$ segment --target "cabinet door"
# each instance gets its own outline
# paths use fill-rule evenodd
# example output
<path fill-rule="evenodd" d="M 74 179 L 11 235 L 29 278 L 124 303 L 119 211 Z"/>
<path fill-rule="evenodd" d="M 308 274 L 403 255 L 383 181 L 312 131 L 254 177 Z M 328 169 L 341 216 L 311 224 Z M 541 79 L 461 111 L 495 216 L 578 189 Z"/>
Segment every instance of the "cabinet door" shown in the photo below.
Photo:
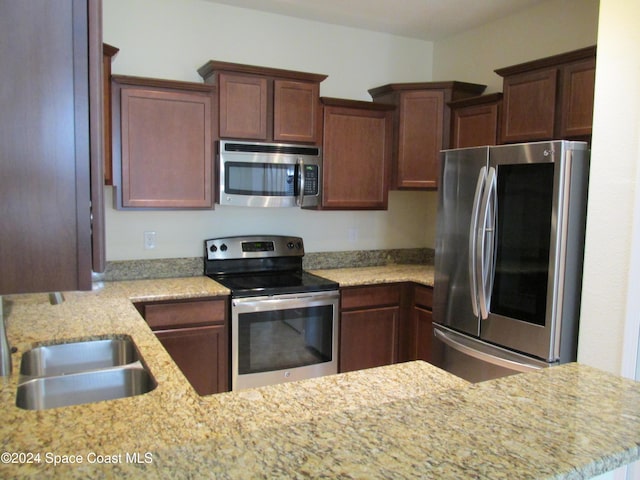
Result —
<path fill-rule="evenodd" d="M 204 93 L 153 88 L 124 86 L 121 91 L 120 130 L 121 134 L 122 188 L 122 206 L 137 208 L 213 208 L 212 183 L 213 168 L 212 127 L 212 95 Z"/>
<path fill-rule="evenodd" d="M 392 133 L 390 112 L 384 111 L 332 106 L 324 106 L 323 158 L 323 190 L 322 207 L 330 209 L 386 209 L 388 202 L 388 180 L 391 157 L 391 147 Z"/>
<path fill-rule="evenodd" d="M 239 75 L 224 73 L 219 73 L 219 134 L 221 138 L 267 140 L 268 130 L 268 83 L 266 78 L 257 76 Z"/>
<path fill-rule="evenodd" d="M 415 344 L 414 359 L 432 362 L 433 346 L 433 340 L 434 336 L 433 331 L 433 320 L 431 310 L 419 307 L 414 307 Z"/>
<path fill-rule="evenodd" d="M 593 106 L 595 79 L 595 59 L 591 58 L 583 61 L 572 63 L 564 67 L 562 71 L 562 98 L 560 112 L 560 127 L 558 137 L 564 138 L 590 135 L 592 130 Z"/>
<path fill-rule="evenodd" d="M 451 148 L 461 148 L 488 145 L 498 145 L 499 107 L 498 103 L 488 105 L 477 105 L 453 109 L 452 114 L 452 123 L 453 127 Z"/>
<path fill-rule="evenodd" d="M 26 2 L 0 2 L 0 71 L 2 75 L 2 92 L 0 100 L 0 175 L 2 182 L 0 189 L 3 228 L 0 232 L 0 294 L 91 289 L 92 251 L 91 198 L 90 171 L 101 171 L 101 110 L 97 110 L 101 97 L 100 60 L 93 57 L 102 44 L 99 27 L 100 2 L 63 0 L 52 2 L 45 0 L 35 0 Z M 96 217 L 103 204 L 94 203 Z M 95 187 L 94 193 L 101 193 L 101 180 Z"/>
<path fill-rule="evenodd" d="M 213 326 L 158 331 L 154 332 L 167 351 L 200 396 L 228 391 L 228 381 L 229 369 L 228 360 L 227 333 L 224 325 L 212 325 Z"/>
<path fill-rule="evenodd" d="M 357 311 L 343 312 L 341 316 L 340 335 L 340 346 L 339 371 L 344 372 L 391 364 L 397 362 L 397 355 L 399 307 L 384 307 Z"/>
<path fill-rule="evenodd" d="M 314 83 L 279 80 L 275 79 L 274 84 L 274 140 L 286 142 L 303 142 L 318 143 L 319 137 L 321 118 L 319 98 L 319 85 Z"/>
<path fill-rule="evenodd" d="M 441 89 L 403 92 L 400 101 L 400 118 L 398 146 L 398 158 L 394 178 L 394 188 L 437 188 L 439 153 L 443 146 L 444 93 Z"/>
<path fill-rule="evenodd" d="M 556 67 L 513 75 L 504 78 L 502 137 L 503 142 L 508 143 L 550 139 L 554 139 L 554 126 L 556 110 L 556 91 L 558 72 Z"/>

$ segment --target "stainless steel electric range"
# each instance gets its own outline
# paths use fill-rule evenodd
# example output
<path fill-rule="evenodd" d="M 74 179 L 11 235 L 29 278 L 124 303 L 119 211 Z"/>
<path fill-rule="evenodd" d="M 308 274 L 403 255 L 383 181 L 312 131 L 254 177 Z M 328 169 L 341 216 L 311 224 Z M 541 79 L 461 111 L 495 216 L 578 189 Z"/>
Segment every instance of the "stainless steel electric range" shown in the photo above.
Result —
<path fill-rule="evenodd" d="M 301 268 L 305 249 L 301 237 L 259 235 L 218 238 L 205 240 L 205 274 L 231 290 L 231 368 L 232 390 L 256 387 L 338 373 L 338 323 L 339 287 L 337 283 L 305 271 Z"/>

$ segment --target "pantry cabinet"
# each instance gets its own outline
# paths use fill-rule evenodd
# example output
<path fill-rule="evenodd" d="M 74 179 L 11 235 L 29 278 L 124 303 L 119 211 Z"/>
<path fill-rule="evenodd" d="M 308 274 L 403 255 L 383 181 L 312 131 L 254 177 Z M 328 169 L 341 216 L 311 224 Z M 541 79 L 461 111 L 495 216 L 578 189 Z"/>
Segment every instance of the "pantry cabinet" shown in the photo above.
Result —
<path fill-rule="evenodd" d="M 503 92 L 502 139 L 504 143 L 557 139 L 576 139 L 587 140 L 591 133 L 595 79 L 595 69 L 596 47 L 595 46 L 496 70 L 497 74 L 503 77 Z"/>
<path fill-rule="evenodd" d="M 321 97 L 324 113 L 322 209 L 387 209 L 389 177 L 392 151 L 392 118 L 393 106 L 368 102 Z"/>
<path fill-rule="evenodd" d="M 199 300 L 141 303 L 135 305 L 165 348 L 199 395 L 205 395 L 229 391 L 229 357 L 228 348 L 229 336 L 228 331 L 227 306 L 228 298 L 224 297 Z"/>
<path fill-rule="evenodd" d="M 0 70 L 2 77 L 0 104 L 0 161 L 2 220 L 0 235 L 0 295 L 7 294 L 72 290 L 90 290 L 92 286 L 92 270 L 104 271 L 104 238 L 102 152 L 102 53 L 101 2 L 97 0 L 31 0 L 0 2 Z"/>
<path fill-rule="evenodd" d="M 398 284 L 342 288 L 341 294 L 340 346 L 339 351 L 339 372 L 344 372 L 392 364 L 398 362 L 398 348 L 401 313 L 400 301 L 401 301 L 402 286 Z"/>
<path fill-rule="evenodd" d="M 321 106 L 319 100 L 319 84 L 327 77 L 325 75 L 216 61 L 211 60 L 197 70 L 206 83 L 217 86 L 218 114 L 216 118 L 216 138 L 240 139 L 287 143 L 303 143 L 320 144 L 322 128 Z"/>
<path fill-rule="evenodd" d="M 393 116 L 393 145 L 391 177 L 391 189 L 436 189 L 439 170 L 439 153 L 443 148 L 447 148 L 450 142 L 450 109 L 447 102 L 481 94 L 487 86 L 460 82 L 423 82 L 421 83 L 408 83 L 390 84 L 370 89 L 369 92 L 375 102 L 386 103 L 396 106 Z"/>
<path fill-rule="evenodd" d="M 502 99 L 502 93 L 494 93 L 460 100 L 448 103 L 451 110 L 451 137 L 450 148 L 462 148 L 487 145 L 496 145 L 500 143 L 500 126 Z"/>
<path fill-rule="evenodd" d="M 214 156 L 213 139 L 214 86 L 193 83 L 114 75 L 112 80 L 113 145 L 115 200 L 117 208 L 204 209 L 213 207 Z"/>

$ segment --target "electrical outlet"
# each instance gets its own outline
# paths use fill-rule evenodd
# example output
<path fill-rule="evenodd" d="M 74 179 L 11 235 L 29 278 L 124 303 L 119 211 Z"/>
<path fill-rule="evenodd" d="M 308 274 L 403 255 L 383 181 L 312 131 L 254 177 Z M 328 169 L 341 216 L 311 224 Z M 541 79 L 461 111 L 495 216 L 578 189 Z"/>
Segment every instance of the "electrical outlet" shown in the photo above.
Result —
<path fill-rule="evenodd" d="M 359 234 L 359 232 L 358 228 L 353 228 L 353 227 L 348 229 L 348 238 L 349 242 L 353 243 L 357 242 Z"/>
<path fill-rule="evenodd" d="M 156 232 L 154 231 L 145 231 L 143 235 L 144 250 L 145 249 L 152 249 L 156 248 Z"/>

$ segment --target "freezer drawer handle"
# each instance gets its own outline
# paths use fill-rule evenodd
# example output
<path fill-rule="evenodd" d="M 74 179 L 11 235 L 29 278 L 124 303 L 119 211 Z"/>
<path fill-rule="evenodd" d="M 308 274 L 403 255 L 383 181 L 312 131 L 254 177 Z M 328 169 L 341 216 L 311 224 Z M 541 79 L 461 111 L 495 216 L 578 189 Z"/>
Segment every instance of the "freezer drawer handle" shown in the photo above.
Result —
<path fill-rule="evenodd" d="M 504 358 L 479 351 L 455 340 L 450 335 L 435 328 L 434 333 L 435 337 L 450 347 L 470 356 L 489 363 L 502 367 L 521 372 L 537 371 L 544 367 L 515 360 Z"/>

